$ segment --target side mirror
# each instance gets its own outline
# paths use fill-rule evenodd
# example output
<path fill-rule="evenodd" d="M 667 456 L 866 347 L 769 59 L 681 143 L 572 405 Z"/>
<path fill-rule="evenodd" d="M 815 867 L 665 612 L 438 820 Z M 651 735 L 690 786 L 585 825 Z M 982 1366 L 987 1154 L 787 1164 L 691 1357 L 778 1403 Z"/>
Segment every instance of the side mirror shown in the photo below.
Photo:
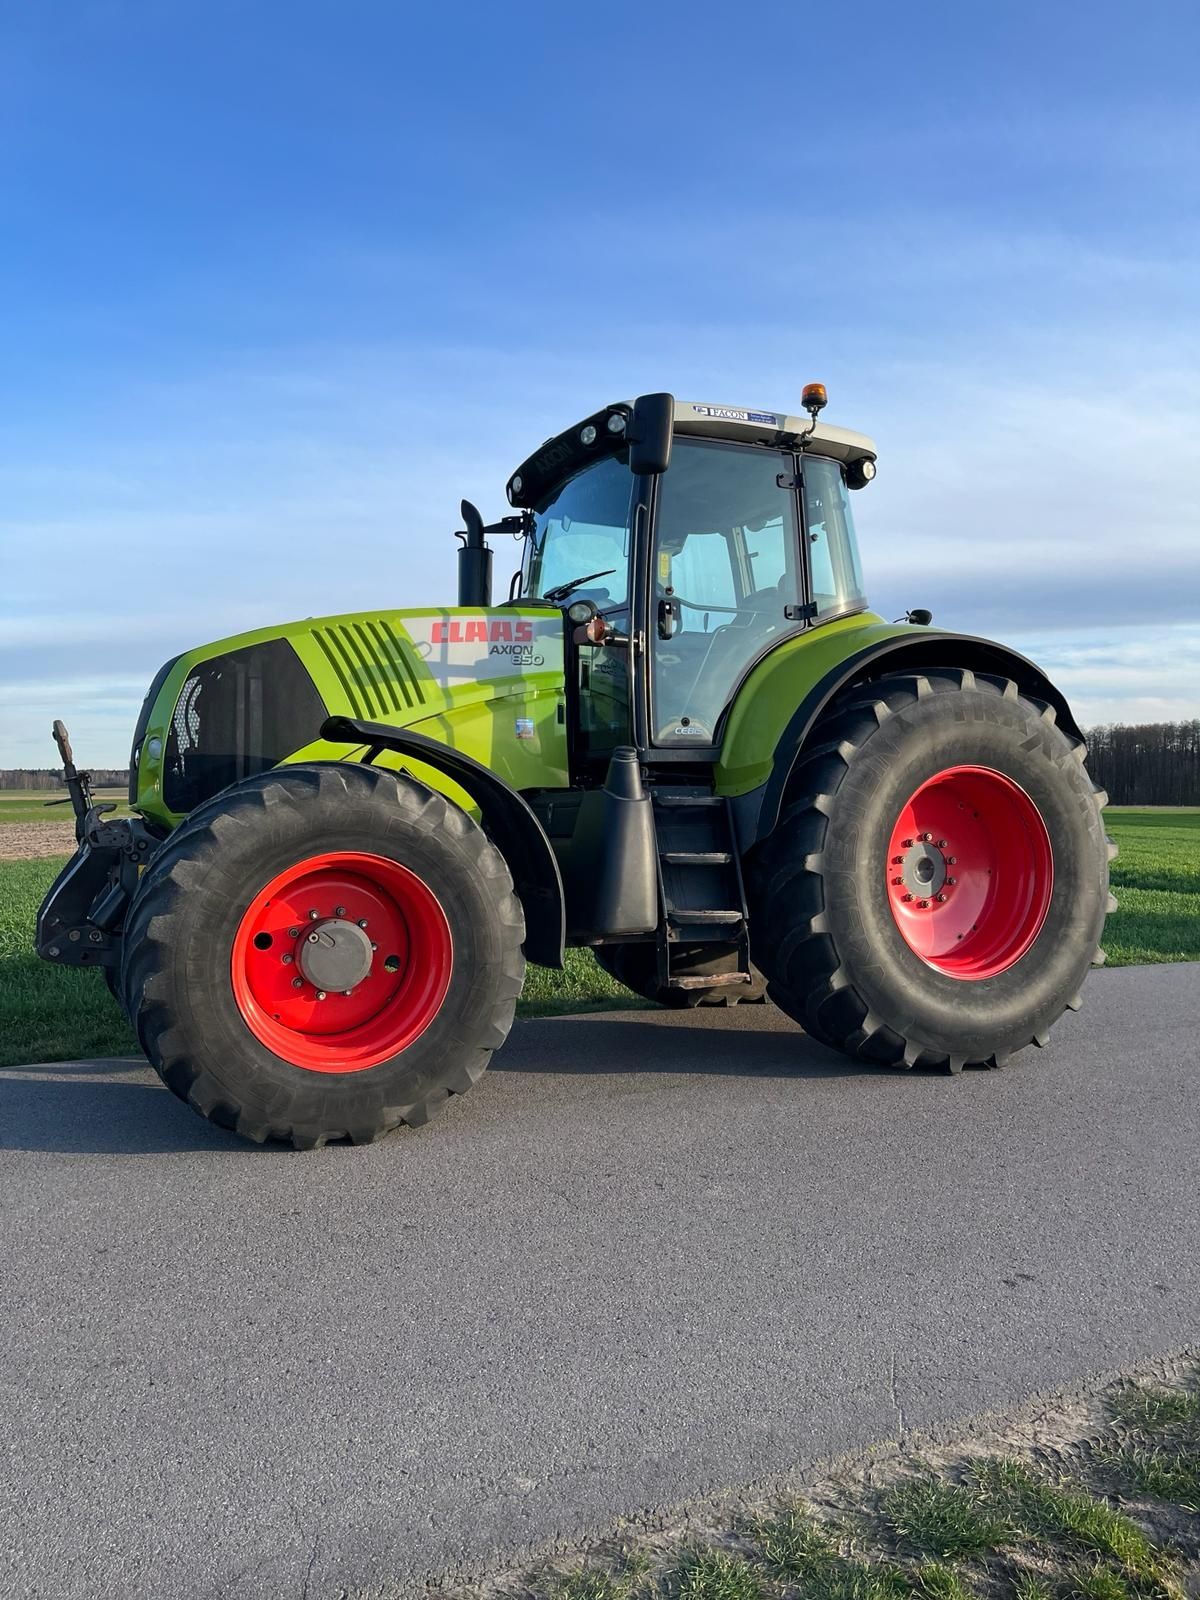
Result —
<path fill-rule="evenodd" d="M 670 460 L 674 415 L 674 397 L 667 392 L 639 396 L 635 402 L 628 436 L 630 452 L 630 469 L 636 475 L 657 475 L 667 471 Z"/>

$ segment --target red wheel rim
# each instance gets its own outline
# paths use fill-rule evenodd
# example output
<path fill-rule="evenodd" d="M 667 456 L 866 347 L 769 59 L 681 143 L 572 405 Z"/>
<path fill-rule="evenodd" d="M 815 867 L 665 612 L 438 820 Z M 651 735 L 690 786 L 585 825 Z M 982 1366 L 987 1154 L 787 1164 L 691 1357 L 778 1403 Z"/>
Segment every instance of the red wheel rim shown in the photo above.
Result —
<path fill-rule="evenodd" d="M 234 997 L 246 1026 L 269 1050 L 295 1066 L 328 1073 L 353 1073 L 375 1066 L 411 1045 L 430 1024 L 445 998 L 454 962 L 449 924 L 437 898 L 422 880 L 399 863 L 367 853 L 337 852 L 308 857 L 275 876 L 255 896 L 242 918 L 233 943 L 231 970 Z M 344 982 L 344 988 L 333 988 L 330 978 Z"/>
<path fill-rule="evenodd" d="M 1053 883 L 1053 859 L 1048 832 L 1037 806 L 1017 783 L 990 768 L 958 765 L 944 770 L 921 785 L 900 811 L 888 847 L 887 894 L 893 917 L 905 942 L 929 966 L 958 979 L 979 980 L 995 976 L 1011 967 L 1026 953 L 1038 935 L 1050 905 Z"/>

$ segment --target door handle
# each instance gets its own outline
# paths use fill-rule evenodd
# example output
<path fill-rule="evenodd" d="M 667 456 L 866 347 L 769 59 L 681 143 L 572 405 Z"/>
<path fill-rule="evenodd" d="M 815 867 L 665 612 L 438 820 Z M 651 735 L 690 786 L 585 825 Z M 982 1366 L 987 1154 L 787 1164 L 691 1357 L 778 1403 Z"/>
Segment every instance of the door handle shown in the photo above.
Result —
<path fill-rule="evenodd" d="M 681 613 L 681 609 L 678 601 L 671 598 L 663 598 L 658 601 L 657 624 L 659 638 L 665 640 L 672 638 L 678 627 Z"/>

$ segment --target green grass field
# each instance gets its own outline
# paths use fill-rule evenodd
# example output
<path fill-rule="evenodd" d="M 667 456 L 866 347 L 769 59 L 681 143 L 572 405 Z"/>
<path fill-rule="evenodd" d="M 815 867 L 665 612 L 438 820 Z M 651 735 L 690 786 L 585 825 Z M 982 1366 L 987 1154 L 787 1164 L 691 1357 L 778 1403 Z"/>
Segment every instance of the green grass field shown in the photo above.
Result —
<path fill-rule="evenodd" d="M 51 791 L 0 790 L 0 824 L 50 821 L 71 822 L 72 814 L 69 804 L 46 805 L 47 801 L 65 800 L 68 796 L 64 787 Z M 100 788 L 94 791 L 94 799 L 117 804 L 115 815 L 129 815 L 127 792 L 124 788 Z"/>
<path fill-rule="evenodd" d="M 38 906 L 63 859 L 0 862 L 0 1066 L 129 1052 L 135 1049 L 132 1036 L 98 973 L 56 968 L 38 960 L 32 953 L 33 924 Z M 1200 959 L 1200 809 L 1159 811 L 1109 810 L 1107 823 L 1122 852 L 1113 866 L 1113 886 L 1121 907 L 1109 920 L 1105 943 L 1111 965 Z M 604 974 L 587 951 L 570 951 L 564 973 L 530 966 L 519 1014 L 531 1015 L 644 1004 Z"/>

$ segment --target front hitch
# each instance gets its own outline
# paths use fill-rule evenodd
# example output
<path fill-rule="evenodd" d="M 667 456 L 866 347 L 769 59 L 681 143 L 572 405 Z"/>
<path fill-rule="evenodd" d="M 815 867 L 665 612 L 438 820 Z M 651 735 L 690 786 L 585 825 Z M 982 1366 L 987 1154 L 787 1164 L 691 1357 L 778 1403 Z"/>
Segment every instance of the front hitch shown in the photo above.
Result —
<path fill-rule="evenodd" d="M 137 884 L 139 872 L 159 842 L 141 818 L 104 820 L 105 814 L 115 809 L 113 802 L 96 803 L 92 795 L 90 774 L 76 769 L 67 730 L 61 721 L 54 721 L 53 732 L 63 763 L 63 777 L 76 818 L 77 852 L 56 877 L 37 915 L 35 947 L 39 957 L 59 965 L 119 967 L 124 915 Z"/>

